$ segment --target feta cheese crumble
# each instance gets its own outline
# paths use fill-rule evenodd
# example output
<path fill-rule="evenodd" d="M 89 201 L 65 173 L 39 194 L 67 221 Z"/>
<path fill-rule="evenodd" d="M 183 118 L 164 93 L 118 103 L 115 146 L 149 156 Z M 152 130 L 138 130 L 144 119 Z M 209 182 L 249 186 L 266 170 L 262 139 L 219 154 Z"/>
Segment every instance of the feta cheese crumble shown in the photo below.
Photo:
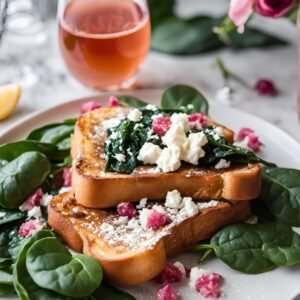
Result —
<path fill-rule="evenodd" d="M 199 132 L 197 133 L 191 133 L 188 137 L 186 142 L 185 143 L 185 148 L 183 152 L 182 150 L 182 159 L 185 161 L 195 165 L 199 165 L 198 164 L 199 159 L 205 156 L 205 151 L 201 148 L 208 143 L 208 141 L 206 136 L 203 132 Z"/>
<path fill-rule="evenodd" d="M 28 218 L 32 218 L 39 219 L 37 218 L 41 217 L 42 213 L 41 215 L 41 211 L 40 207 L 36 206 L 33 207 L 33 208 L 29 210 L 27 214 L 28 216 Z"/>
<path fill-rule="evenodd" d="M 125 162 L 126 158 L 124 154 L 116 154 L 115 157 L 119 162 Z"/>
<path fill-rule="evenodd" d="M 157 161 L 162 151 L 162 149 L 158 146 L 152 143 L 146 142 L 142 147 L 139 152 L 139 154 L 137 158 L 145 164 L 155 164 Z"/>
<path fill-rule="evenodd" d="M 159 169 L 166 173 L 175 171 L 180 168 L 181 164 L 180 159 L 180 150 L 177 146 L 173 145 L 171 146 L 163 149 L 156 163 Z"/>
<path fill-rule="evenodd" d="M 191 217 L 197 214 L 199 210 L 197 204 L 194 202 L 193 202 L 191 197 L 184 197 L 182 200 L 183 207 L 182 209 L 184 213 L 187 217 Z"/>
<path fill-rule="evenodd" d="M 171 116 L 171 126 L 162 138 L 162 142 L 168 147 L 161 150 L 159 147 L 150 143 L 145 143 L 139 153 L 138 159 L 142 161 L 146 164 L 157 164 L 158 168 L 165 172 L 171 172 L 180 168 L 181 164 L 181 159 L 192 164 L 197 165 L 200 158 L 205 157 L 205 151 L 201 148 L 208 143 L 208 141 L 204 133 L 200 132 L 196 133 L 190 133 L 188 138 L 186 134 L 191 128 L 191 123 L 189 122 L 188 115 L 183 113 L 176 113 Z"/>
<path fill-rule="evenodd" d="M 137 109 L 134 109 L 130 111 L 127 117 L 130 121 L 136 122 L 140 121 L 142 117 L 142 113 L 141 111 Z"/>
<path fill-rule="evenodd" d="M 220 159 L 220 161 L 215 165 L 215 169 L 218 169 L 229 168 L 231 163 L 230 161 L 226 161 L 225 159 Z"/>
<path fill-rule="evenodd" d="M 170 191 L 167 193 L 165 205 L 166 207 L 171 208 L 177 209 L 181 208 L 181 203 L 182 199 L 181 195 L 178 190 L 172 190 L 174 191 Z"/>
<path fill-rule="evenodd" d="M 136 207 L 137 209 L 141 209 L 146 207 L 147 201 L 149 199 L 145 198 L 142 198 L 139 203 Z"/>
<path fill-rule="evenodd" d="M 147 104 L 145 108 L 148 110 L 150 110 L 154 111 L 158 110 L 158 107 L 152 104 Z"/>

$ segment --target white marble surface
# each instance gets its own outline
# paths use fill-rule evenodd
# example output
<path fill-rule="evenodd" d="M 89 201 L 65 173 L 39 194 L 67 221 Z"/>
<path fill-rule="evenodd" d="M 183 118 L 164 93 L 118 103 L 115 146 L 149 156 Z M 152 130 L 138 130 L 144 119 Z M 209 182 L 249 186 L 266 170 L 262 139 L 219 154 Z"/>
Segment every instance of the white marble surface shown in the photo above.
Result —
<path fill-rule="evenodd" d="M 272 98 L 258 96 L 254 91 L 235 84 L 233 86 L 235 90 L 233 106 L 257 115 L 277 125 L 285 130 L 300 141 L 299 127 L 296 110 L 297 82 L 297 60 L 296 27 L 285 20 L 276 21 L 256 18 L 254 23 L 289 40 L 291 44 L 285 47 L 269 49 L 250 50 L 239 52 L 224 50 L 203 55 L 179 57 L 159 54 L 154 52 L 149 54 L 138 76 L 138 88 L 162 88 L 175 83 L 186 83 L 198 87 L 213 102 L 217 91 L 223 84 L 220 74 L 214 65 L 215 58 L 219 55 L 231 69 L 253 85 L 257 79 L 265 77 L 274 80 L 280 91 L 279 96 Z M 56 25 L 53 20 L 46 25 L 48 36 L 47 44 L 31 49 L 19 49 L 21 60 L 27 61 L 39 74 L 38 84 L 33 87 L 23 87 L 22 96 L 16 112 L 7 120 L 0 122 L 0 134 L 14 122 L 24 116 L 36 110 L 77 98 L 96 94 L 98 91 L 89 89 L 76 82 L 67 71 L 60 57 L 57 41 L 56 30 Z M 209 1 L 187 0 L 182 0 L 178 8 L 179 12 L 184 15 L 190 15 L 194 13 L 205 11 L 215 13 L 224 12 L 226 8 L 226 1 L 214 0 Z M 11 46 L 6 43 L 4 38 L 4 44 L 0 50 L 0 59 L 7 51 L 11 51 Z M 0 65 L 1 76 L 5 78 L 6 68 Z"/>

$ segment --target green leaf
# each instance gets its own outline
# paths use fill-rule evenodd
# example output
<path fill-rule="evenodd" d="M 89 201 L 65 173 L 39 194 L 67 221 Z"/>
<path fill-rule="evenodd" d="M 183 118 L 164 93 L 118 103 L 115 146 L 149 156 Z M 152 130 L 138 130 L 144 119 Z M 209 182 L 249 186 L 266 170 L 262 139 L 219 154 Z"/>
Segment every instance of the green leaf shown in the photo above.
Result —
<path fill-rule="evenodd" d="M 236 49 L 250 48 L 257 47 L 265 47 L 269 46 L 284 45 L 288 43 L 278 38 L 273 35 L 266 33 L 257 29 L 246 27 L 244 32 L 243 34 L 239 34 L 236 30 L 229 32 L 228 35 L 230 42 L 228 46 L 231 48 Z"/>
<path fill-rule="evenodd" d="M 157 0 L 148 0 L 149 9 L 150 13 L 151 21 L 151 27 L 154 28 L 163 20 L 174 15 L 175 0 L 163 0 L 165 1 Z"/>
<path fill-rule="evenodd" d="M 22 300 L 46 300 L 50 299 L 57 300 L 65 300 L 70 299 L 56 293 L 40 287 L 33 281 L 28 272 L 26 266 L 26 259 L 27 253 L 29 249 L 36 241 L 46 237 L 52 236 L 54 234 L 50 231 L 40 231 L 31 237 L 27 239 L 23 244 L 18 255 L 16 262 L 13 269 L 13 281 L 15 290 L 18 296 Z"/>
<path fill-rule="evenodd" d="M 23 140 L 21 141 L 13 142 L 6 144 L 0 146 L 0 159 L 2 162 L 0 168 L 7 164 L 10 161 L 14 160 L 22 154 L 28 152 L 35 151 L 40 152 L 47 156 L 51 160 L 60 160 L 69 155 L 69 150 L 65 151 L 59 150 L 56 145 L 38 142 L 38 141 Z"/>
<path fill-rule="evenodd" d="M 267 258 L 264 257 L 262 248 L 263 242 L 262 238 L 257 226 L 246 224 L 238 224 L 226 227 L 213 236 L 211 240 L 211 244 L 214 248 L 214 251 L 217 257 L 232 268 L 239 271 L 250 274 L 257 274 L 269 271 L 277 267 L 276 265 Z M 265 230 L 270 230 L 270 228 Z"/>
<path fill-rule="evenodd" d="M 250 200 L 251 210 L 252 214 L 256 216 L 258 218 L 258 222 L 261 223 L 272 222 L 276 221 L 276 219 L 274 215 L 273 215 L 265 204 L 262 199 L 259 198 L 251 201 Z"/>
<path fill-rule="evenodd" d="M 2 281 L 4 280 L 0 281 L 0 296 L 4 296 L 11 295 L 15 294 L 15 291 L 14 286 L 12 281 Z"/>
<path fill-rule="evenodd" d="M 10 250 L 20 244 L 20 237 L 18 234 L 19 225 L 17 221 L 13 226 L 11 224 L 7 224 L 0 226 L 2 227 L 0 233 L 0 253 L 1 263 L 5 266 L 6 262 L 11 260 L 11 257 Z"/>
<path fill-rule="evenodd" d="M 218 49 L 224 45 L 213 32 L 212 29 L 217 23 L 219 20 L 205 16 L 200 16 L 190 19 L 183 19 L 176 17 L 169 18 L 161 22 L 153 31 L 152 38 L 151 48 L 156 51 L 171 54 L 185 55 L 190 54 L 195 54 L 205 52 L 212 50 Z"/>
<path fill-rule="evenodd" d="M 26 259 L 26 263 L 27 269 L 31 277 L 38 286 L 49 289 L 63 295 L 74 297 L 85 297 L 90 295 L 94 291 L 95 291 L 102 281 L 102 270 L 98 262 L 94 259 L 86 255 L 80 254 L 76 255 L 73 257 L 65 247 L 55 238 L 49 237 L 35 242 L 28 251 Z"/>
<path fill-rule="evenodd" d="M 164 93 L 162 97 L 161 106 L 162 109 L 180 109 L 183 107 L 187 107 L 189 111 L 187 113 L 202 112 L 208 115 L 208 103 L 205 97 L 198 91 L 192 87 L 185 85 L 179 84 L 181 85 L 175 85 L 167 89 Z M 190 104 L 191 108 L 188 107 Z"/>
<path fill-rule="evenodd" d="M 300 171 L 293 169 L 269 167 L 264 167 L 262 171 L 263 177 L 263 181 L 261 194 L 261 198 L 271 212 L 279 221 L 292 226 L 300 226 Z"/>
<path fill-rule="evenodd" d="M 58 123 L 56 124 L 52 124 L 44 126 L 33 131 L 28 135 L 27 140 L 36 140 L 44 143 L 57 144 L 69 137 L 74 131 L 74 125 L 71 125 Z"/>
<path fill-rule="evenodd" d="M 9 223 L 17 220 L 22 219 L 26 217 L 26 215 L 25 213 L 20 211 L 21 210 L 11 210 L 5 209 L 0 207 L 0 225 L 7 223 Z"/>
<path fill-rule="evenodd" d="M 290 236 L 285 234 L 275 240 L 271 240 L 267 243 L 264 244 L 262 249 L 263 251 L 263 255 L 273 262 L 275 264 L 279 266 L 290 266 L 295 265 L 300 263 L 300 238 L 298 234 L 294 233 Z M 278 241 L 279 238 L 281 239 Z"/>
<path fill-rule="evenodd" d="M 135 298 L 126 292 L 123 291 L 114 287 L 102 283 L 97 289 L 89 298 L 93 300 L 103 299 L 104 300 L 135 300 Z"/>
<path fill-rule="evenodd" d="M 122 96 L 118 96 L 118 100 L 119 100 L 121 105 L 125 106 L 129 106 L 137 108 L 142 108 L 149 104 L 135 97 L 126 95 L 120 95 Z"/>
<path fill-rule="evenodd" d="M 5 208 L 14 209 L 19 207 L 24 201 L 35 189 L 41 185 L 50 172 L 51 168 L 49 160 L 42 154 L 38 152 L 26 152 L 0 169 L 0 205 Z"/>
<path fill-rule="evenodd" d="M 223 229 L 212 237 L 211 244 L 214 249 L 216 256 L 218 257 L 232 268 L 245 273 L 256 274 L 271 270 L 277 266 L 290 266 L 300 263 L 300 237 L 288 225 L 277 223 L 254 224 L 253 225 L 245 224 L 238 224 L 229 226 Z"/>

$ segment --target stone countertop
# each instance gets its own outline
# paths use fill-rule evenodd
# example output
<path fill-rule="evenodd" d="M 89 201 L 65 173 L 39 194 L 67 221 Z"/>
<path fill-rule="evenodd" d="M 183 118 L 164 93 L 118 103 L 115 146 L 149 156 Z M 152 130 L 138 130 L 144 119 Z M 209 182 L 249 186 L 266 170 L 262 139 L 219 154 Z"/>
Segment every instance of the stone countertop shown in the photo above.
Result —
<path fill-rule="evenodd" d="M 286 20 L 269 20 L 256 17 L 253 21 L 256 25 L 285 38 L 290 41 L 290 45 L 277 48 L 255 49 L 238 52 L 223 50 L 203 55 L 183 56 L 172 56 L 151 52 L 148 56 L 138 75 L 137 88 L 163 88 L 176 83 L 185 83 L 198 87 L 211 101 L 215 101 L 216 92 L 223 86 L 223 81 L 215 64 L 216 57 L 221 57 L 229 68 L 253 86 L 259 78 L 270 78 L 275 82 L 280 92 L 276 97 L 260 97 L 252 90 L 237 84 L 232 84 L 234 91 L 232 106 L 256 115 L 280 127 L 300 141 L 299 127 L 296 109 L 297 87 L 297 58 L 296 27 Z M 0 134 L 10 125 L 21 117 L 34 111 L 66 101 L 85 96 L 95 95 L 100 92 L 84 87 L 79 83 L 68 73 L 60 56 L 57 41 L 57 26 L 55 21 L 49 21 L 45 26 L 48 38 L 45 44 L 31 49 L 24 49 L 16 63 L 25 62 L 30 65 L 32 69 L 36 71 L 39 77 L 35 86 L 23 86 L 21 100 L 14 114 L 7 120 L 0 122 Z M 216 13 L 225 11 L 226 7 L 219 5 L 220 0 L 211 0 L 209 7 L 203 1 L 188 0 L 184 4 L 182 0 L 178 8 L 179 13 L 186 15 L 196 12 L 209 12 Z M 0 50 L 0 59 L 5 56 L 5 51 L 10 51 L 10 45 L 4 45 Z M 1 73 L 5 75 L 5 67 L 1 66 Z"/>

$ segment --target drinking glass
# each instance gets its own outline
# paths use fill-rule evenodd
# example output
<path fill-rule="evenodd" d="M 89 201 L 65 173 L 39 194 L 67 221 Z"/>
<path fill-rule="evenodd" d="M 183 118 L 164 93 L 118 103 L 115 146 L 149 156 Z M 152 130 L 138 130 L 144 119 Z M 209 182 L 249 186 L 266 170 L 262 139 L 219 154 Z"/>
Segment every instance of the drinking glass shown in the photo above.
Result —
<path fill-rule="evenodd" d="M 149 50 L 151 33 L 148 8 L 146 0 L 59 0 L 58 9 L 59 33 L 59 40 L 62 55 L 67 66 L 71 73 L 82 83 L 88 86 L 108 90 L 113 90 L 122 88 L 126 88 L 132 84 L 135 76 L 141 64 L 145 58 Z"/>
<path fill-rule="evenodd" d="M 29 87 L 35 85 L 39 79 L 39 74 L 34 62 L 41 52 L 41 48 L 46 42 L 47 38 L 42 17 L 38 8 L 38 3 L 42 0 L 0 0 L 0 64 L 2 72 L 0 72 L 0 84 L 4 84 L 14 82 L 18 82 L 25 86 Z"/>

